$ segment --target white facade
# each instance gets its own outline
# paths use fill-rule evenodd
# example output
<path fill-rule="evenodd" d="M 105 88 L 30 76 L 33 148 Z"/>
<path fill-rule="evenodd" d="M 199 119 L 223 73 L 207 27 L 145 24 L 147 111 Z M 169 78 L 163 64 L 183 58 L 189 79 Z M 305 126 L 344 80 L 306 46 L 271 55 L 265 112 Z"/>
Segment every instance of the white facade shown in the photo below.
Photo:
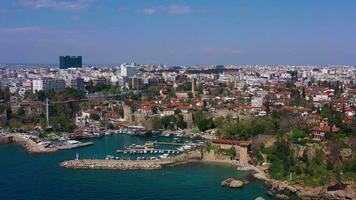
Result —
<path fill-rule="evenodd" d="M 133 63 L 129 64 L 123 64 L 120 66 L 121 72 L 121 76 L 124 77 L 133 77 L 137 75 L 138 74 L 138 70 L 135 64 Z"/>
<path fill-rule="evenodd" d="M 251 99 L 251 106 L 258 107 L 262 107 L 263 105 L 263 97 L 253 96 Z"/>

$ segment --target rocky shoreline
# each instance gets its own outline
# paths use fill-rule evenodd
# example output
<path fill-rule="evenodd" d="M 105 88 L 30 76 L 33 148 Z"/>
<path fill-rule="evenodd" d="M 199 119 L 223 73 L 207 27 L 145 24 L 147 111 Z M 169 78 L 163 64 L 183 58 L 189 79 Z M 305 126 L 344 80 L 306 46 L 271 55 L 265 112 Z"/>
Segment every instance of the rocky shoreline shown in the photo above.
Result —
<path fill-rule="evenodd" d="M 58 151 L 58 148 L 46 148 L 42 146 L 39 145 L 30 139 L 25 138 L 19 134 L 10 134 L 12 135 L 0 136 L 0 144 L 7 144 L 14 143 L 19 145 L 26 149 L 28 152 L 33 153 L 50 153 Z"/>
<path fill-rule="evenodd" d="M 69 144 L 56 147 L 46 148 L 38 144 L 32 140 L 24 137 L 20 134 L 10 134 L 12 135 L 0 136 L 0 144 L 10 144 L 12 143 L 17 144 L 21 146 L 26 149 L 29 153 L 51 153 L 56 152 L 60 150 L 66 150 L 83 147 L 95 144 L 92 142 L 81 143 L 75 144 Z"/>
<path fill-rule="evenodd" d="M 197 151 L 187 153 L 180 155 L 176 157 L 158 160 L 103 160 L 97 159 L 89 160 L 91 159 L 74 160 L 70 160 L 60 163 L 60 167 L 75 169 L 99 169 L 122 170 L 149 170 L 160 169 L 163 167 L 173 166 L 187 163 L 199 161 L 201 158 L 201 153 Z"/>
<path fill-rule="evenodd" d="M 299 198 L 305 200 L 349 200 L 356 199 L 356 184 L 351 181 L 344 183 L 344 188 L 337 188 L 333 190 L 327 188 L 327 186 L 321 187 L 312 187 L 299 184 L 292 184 L 286 181 L 281 181 L 270 178 L 267 173 L 264 172 L 264 170 L 253 166 L 253 167 L 248 168 L 256 172 L 252 174 L 256 179 L 263 181 L 269 189 L 269 194 L 276 197 L 278 199 L 289 199 L 289 197 L 295 195 Z"/>

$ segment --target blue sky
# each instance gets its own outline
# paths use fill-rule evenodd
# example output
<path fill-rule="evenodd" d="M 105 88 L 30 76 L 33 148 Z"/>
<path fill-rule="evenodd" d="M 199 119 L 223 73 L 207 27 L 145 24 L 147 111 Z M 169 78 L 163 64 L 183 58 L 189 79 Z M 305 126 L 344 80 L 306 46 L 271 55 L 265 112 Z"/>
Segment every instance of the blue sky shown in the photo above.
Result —
<path fill-rule="evenodd" d="M 261 64 L 356 64 L 356 0 L 350 0 L 184 0 L 180 1 L 160 0 L 0 0 L 0 63 L 58 63 L 58 55 L 82 55 L 84 63 L 94 64 L 127 62 L 177 64 Z"/>

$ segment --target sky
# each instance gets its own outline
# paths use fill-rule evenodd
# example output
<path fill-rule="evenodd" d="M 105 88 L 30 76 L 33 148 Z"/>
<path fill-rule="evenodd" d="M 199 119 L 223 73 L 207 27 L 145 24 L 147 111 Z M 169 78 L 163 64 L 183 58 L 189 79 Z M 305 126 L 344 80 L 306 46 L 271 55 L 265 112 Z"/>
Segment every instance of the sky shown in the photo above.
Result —
<path fill-rule="evenodd" d="M 0 0 L 0 63 L 57 64 L 59 55 L 82 55 L 84 64 L 113 64 L 127 62 L 167 64 L 174 65 L 245 64 L 356 64 L 356 0 L 175 0 L 18 0 Z"/>

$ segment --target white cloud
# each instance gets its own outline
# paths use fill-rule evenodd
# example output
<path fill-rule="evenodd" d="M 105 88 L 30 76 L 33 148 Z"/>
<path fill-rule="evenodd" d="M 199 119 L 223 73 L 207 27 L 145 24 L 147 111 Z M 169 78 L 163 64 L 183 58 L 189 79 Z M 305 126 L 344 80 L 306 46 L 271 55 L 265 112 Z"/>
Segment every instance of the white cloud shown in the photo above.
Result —
<path fill-rule="evenodd" d="M 48 8 L 56 9 L 61 10 L 76 10 L 88 8 L 93 2 L 94 4 L 94 0 L 75 0 L 71 1 L 55 0 L 18 0 L 17 3 L 19 5 L 30 7 L 35 9 Z"/>
<path fill-rule="evenodd" d="M 161 13 L 176 14 L 186 14 L 191 12 L 192 10 L 191 6 L 187 5 L 159 5 L 161 6 L 152 7 L 143 9 L 143 13 L 149 15 Z"/>

